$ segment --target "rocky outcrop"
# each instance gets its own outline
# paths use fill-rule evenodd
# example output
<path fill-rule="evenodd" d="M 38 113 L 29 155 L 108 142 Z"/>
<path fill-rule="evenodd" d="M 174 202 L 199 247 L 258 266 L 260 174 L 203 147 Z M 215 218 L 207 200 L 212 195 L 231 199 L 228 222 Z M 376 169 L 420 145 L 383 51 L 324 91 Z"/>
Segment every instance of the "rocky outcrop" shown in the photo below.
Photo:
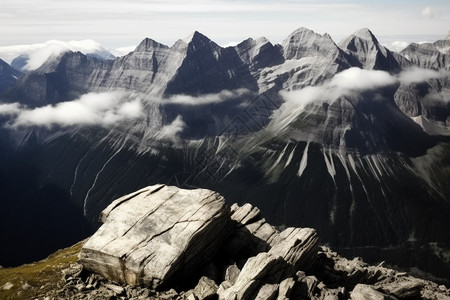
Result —
<path fill-rule="evenodd" d="M 337 47 L 329 34 L 325 34 L 321 35 L 303 27 L 296 30 L 287 37 L 282 43 L 284 56 L 286 60 L 299 59 L 306 57 L 330 57 L 335 58 L 342 54 L 342 50 Z"/>
<path fill-rule="evenodd" d="M 234 48 L 241 59 L 245 64 L 248 64 L 251 71 L 254 72 L 263 68 L 283 63 L 285 59 L 283 55 L 279 45 L 273 45 L 270 41 L 263 37 L 256 39 L 249 38 L 245 40 L 234 47 Z"/>
<path fill-rule="evenodd" d="M 368 265 L 358 258 L 350 260 L 341 257 L 326 247 L 319 247 L 316 230 L 309 228 L 287 228 L 281 231 L 267 223 L 257 208 L 249 204 L 226 206 L 222 196 L 212 191 L 202 189 L 186 190 L 164 185 L 155 185 L 143 189 L 116 200 L 101 213 L 102 227 L 86 242 L 81 251 L 79 261 L 82 265 L 72 265 L 64 271 L 64 286 L 57 295 L 75 299 L 89 299 L 93 297 L 120 297 L 124 299 L 187 299 L 191 300 L 218 299 L 224 300 L 269 299 L 285 300 L 290 299 L 388 299 L 450 299 L 450 290 L 443 286 L 383 267 Z"/>
<path fill-rule="evenodd" d="M 313 266 L 306 272 L 300 271 L 276 284 L 267 282 L 258 290 L 257 294 L 250 297 L 252 299 L 275 299 L 279 300 L 298 299 L 332 300 L 345 299 L 413 299 L 450 300 L 450 290 L 446 286 L 413 277 L 403 273 L 380 266 L 370 266 L 359 259 L 348 260 L 340 256 L 326 247 L 319 247 L 316 259 Z M 182 300 L 217 299 L 217 293 L 223 287 L 217 287 L 216 281 L 204 276 L 183 289 L 175 289 L 169 286 L 164 290 L 156 290 L 149 287 L 124 284 L 115 282 L 93 273 L 88 272 L 79 264 L 72 264 L 62 269 L 62 279 L 57 284 L 58 288 L 44 295 L 40 294 L 41 298 L 56 299 L 130 299 L 134 300 L 155 299 L 175 299 Z M 371 275 L 361 277 L 356 282 L 354 275 L 364 273 Z M 230 269 L 236 270 L 236 265 L 227 269 L 227 276 L 231 275 Z"/>
<path fill-rule="evenodd" d="M 376 290 L 372 287 L 368 285 L 362 284 L 357 284 L 351 293 L 351 299 L 354 300 L 395 300 L 396 298 L 390 296 L 382 293 Z"/>
<path fill-rule="evenodd" d="M 448 70 L 450 69 L 450 39 L 443 39 L 445 40 L 440 40 L 433 43 L 420 43 L 422 44 L 413 43 L 401 51 L 400 54 L 407 58 L 409 60 L 415 65 L 424 68 L 438 69 L 440 68 Z"/>
<path fill-rule="evenodd" d="M 84 246 L 80 255 L 80 262 L 88 269 L 116 281 L 125 283 L 150 286 L 157 289 L 158 285 L 171 283 L 176 279 L 189 277 L 210 260 L 222 243 L 232 231 L 232 226 L 224 200 L 219 194 L 208 190 L 186 190 L 160 185 L 155 185 L 118 199 L 104 210 L 101 217 L 104 224 L 89 240 Z"/>
<path fill-rule="evenodd" d="M 199 270 L 208 270 L 207 264 L 212 262 L 211 270 L 225 270 L 225 275 L 215 276 L 221 282 L 220 287 L 208 277 L 202 277 L 194 291 L 198 299 L 208 299 L 217 293 L 220 299 L 251 299 L 255 297 L 263 299 L 280 293 L 287 294 L 298 270 L 308 270 L 317 256 L 318 238 L 315 229 L 305 228 L 288 228 L 280 232 L 270 225 L 261 217 L 258 209 L 246 204 L 241 207 L 233 205 L 231 209 L 226 206 L 223 197 L 212 191 L 202 189 L 188 190 L 162 185 L 154 185 L 113 201 L 102 213 L 101 220 L 104 224 L 100 228 L 84 245 L 80 254 L 80 262 L 86 269 L 118 282 L 135 285 L 148 286 L 154 289 L 182 282 L 187 282 L 199 275 Z"/>

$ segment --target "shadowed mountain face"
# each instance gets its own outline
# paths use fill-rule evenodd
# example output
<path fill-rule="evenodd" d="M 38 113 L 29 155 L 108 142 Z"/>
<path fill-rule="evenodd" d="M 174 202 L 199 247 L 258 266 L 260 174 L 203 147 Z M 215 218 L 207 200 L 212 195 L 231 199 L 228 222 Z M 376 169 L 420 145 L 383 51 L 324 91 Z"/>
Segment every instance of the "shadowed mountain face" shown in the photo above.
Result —
<path fill-rule="evenodd" d="M 0 137 L 2 176 L 2 213 L 8 220 L 37 219 L 59 227 L 60 232 L 53 233 L 73 242 L 96 228 L 99 212 L 116 198 L 150 184 L 163 183 L 185 187 L 205 187 L 220 192 L 229 203 L 251 203 L 259 207 L 270 222 L 278 225 L 315 227 L 319 231 L 322 241 L 347 254 L 364 256 L 368 261 L 385 261 L 403 268 L 415 267 L 441 277 L 449 273 L 450 179 L 449 82 L 448 63 L 444 58 L 432 64 L 434 55 L 449 55 L 442 40 L 428 46 L 410 46 L 399 54 L 382 47 L 369 29 L 362 29 L 337 44 L 327 34 L 321 35 L 301 27 L 287 37 L 281 45 L 273 45 L 266 38 L 248 39 L 234 47 L 222 48 L 198 32 L 169 47 L 147 38 L 131 53 L 111 61 L 101 61 L 79 53 L 67 52 L 23 76 L 13 88 L 3 94 Z M 15 264 L 8 255 L 23 246 L 12 241 L 32 234 L 26 222 L 17 222 L 14 226 L 2 226 L 1 233 L 11 241 L 2 248 L 0 265 Z M 32 235 L 44 237 L 44 230 L 34 225 Z M 16 102 L 15 110 L 6 112 Z"/>
<path fill-rule="evenodd" d="M 7 64 L 7 63 L 0 59 L 0 93 L 2 93 L 6 91 L 10 88 L 14 86 L 17 82 L 22 73 L 13 68 Z"/>

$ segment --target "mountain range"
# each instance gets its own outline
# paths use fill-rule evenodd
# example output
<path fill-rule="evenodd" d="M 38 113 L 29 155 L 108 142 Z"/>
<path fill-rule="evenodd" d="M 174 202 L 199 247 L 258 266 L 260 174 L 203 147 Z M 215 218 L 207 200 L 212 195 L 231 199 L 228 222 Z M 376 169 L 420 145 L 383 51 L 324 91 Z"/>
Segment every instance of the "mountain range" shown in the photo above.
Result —
<path fill-rule="evenodd" d="M 1 265 L 15 264 L 45 256 L 53 249 L 67 245 L 88 235 L 96 228 L 99 213 L 114 199 L 150 184 L 163 183 L 185 187 L 202 187 L 218 191 L 231 203 L 251 203 L 259 207 L 270 222 L 282 226 L 305 226 L 317 228 L 324 243 L 349 256 L 362 256 L 369 262 L 385 261 L 400 268 L 413 268 L 443 279 L 450 273 L 450 162 L 450 62 L 450 40 L 410 45 L 398 54 L 381 45 L 370 29 L 361 29 L 337 44 L 326 34 L 320 35 L 304 27 L 292 32 L 281 44 L 273 44 L 265 38 L 248 39 L 233 47 L 221 47 L 198 31 L 169 47 L 146 37 L 130 54 L 110 60 L 101 59 L 78 52 L 66 51 L 48 59 L 38 68 L 22 75 L 9 66 L 1 67 L 0 77 L 13 79 L 1 89 L 0 120 L 0 147 L 1 233 L 6 242 L 0 246 Z M 30 257 L 28 246 L 41 244 Z"/>

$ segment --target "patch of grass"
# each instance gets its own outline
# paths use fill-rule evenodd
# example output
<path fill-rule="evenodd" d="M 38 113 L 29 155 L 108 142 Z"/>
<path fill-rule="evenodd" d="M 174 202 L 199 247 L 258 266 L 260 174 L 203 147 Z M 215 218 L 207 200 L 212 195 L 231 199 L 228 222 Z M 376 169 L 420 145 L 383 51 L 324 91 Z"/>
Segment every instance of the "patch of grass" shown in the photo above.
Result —
<path fill-rule="evenodd" d="M 79 253 L 84 242 L 84 240 L 68 248 L 59 250 L 45 259 L 41 261 L 12 268 L 4 268 L 0 269 L 0 299 L 32 299 L 39 298 L 40 295 L 44 295 L 50 291 L 59 289 L 58 284 L 62 278 L 62 270 L 70 266 L 70 264 L 77 262 Z M 14 285 L 9 289 L 3 289 L 7 283 Z"/>

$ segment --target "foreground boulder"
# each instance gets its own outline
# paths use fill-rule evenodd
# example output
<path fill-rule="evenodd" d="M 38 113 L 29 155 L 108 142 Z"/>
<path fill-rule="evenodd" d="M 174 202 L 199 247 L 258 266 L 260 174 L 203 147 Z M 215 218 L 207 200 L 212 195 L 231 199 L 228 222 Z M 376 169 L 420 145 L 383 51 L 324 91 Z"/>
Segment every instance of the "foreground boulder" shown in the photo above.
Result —
<path fill-rule="evenodd" d="M 72 264 L 62 271 L 64 280 L 57 283 L 57 289 L 37 298 L 82 300 L 91 299 L 121 299 L 238 300 L 277 300 L 300 299 L 327 300 L 352 299 L 407 299 L 450 300 L 450 290 L 445 286 L 411 276 L 382 266 L 370 266 L 358 258 L 350 260 L 340 256 L 326 247 L 319 247 L 317 232 L 309 228 L 287 228 L 281 231 L 266 222 L 257 208 L 248 204 L 227 206 L 220 194 L 207 190 L 185 190 L 156 184 L 116 200 L 102 212 L 103 225 L 84 245 L 80 254 L 79 264 Z M 30 284 L 23 282 L 22 289 L 35 289 Z M 6 282 L 2 289 L 12 289 L 11 282 Z M 42 291 L 43 287 L 36 287 L 36 291 Z"/>
<path fill-rule="evenodd" d="M 145 286 L 155 289 L 165 288 L 172 284 L 181 285 L 198 283 L 197 288 L 194 292 L 197 298 L 208 298 L 218 294 L 221 299 L 250 299 L 256 297 L 262 298 L 278 295 L 280 284 L 284 282 L 294 282 L 294 276 L 299 269 L 306 270 L 312 265 L 317 256 L 318 246 L 318 237 L 315 229 L 305 228 L 287 228 L 281 232 L 266 222 L 260 213 L 259 209 L 248 204 L 241 206 L 234 204 L 231 208 L 226 205 L 223 197 L 212 191 L 203 189 L 187 190 L 161 185 L 154 185 L 113 201 L 101 214 L 102 226 L 84 245 L 80 254 L 80 263 L 88 270 L 120 283 Z M 290 285 L 282 284 L 283 293 L 287 293 Z"/>
<path fill-rule="evenodd" d="M 212 258 L 225 239 L 229 236 L 234 229 L 230 217 L 230 210 L 226 205 L 223 197 L 213 191 L 202 189 L 188 190 L 162 185 L 154 185 L 113 201 L 102 213 L 101 220 L 104 224 L 100 228 L 84 245 L 80 254 L 80 262 L 86 269 L 118 282 L 130 284 L 148 286 L 156 288 L 163 284 L 169 284 L 190 276 L 195 273 Z"/>

